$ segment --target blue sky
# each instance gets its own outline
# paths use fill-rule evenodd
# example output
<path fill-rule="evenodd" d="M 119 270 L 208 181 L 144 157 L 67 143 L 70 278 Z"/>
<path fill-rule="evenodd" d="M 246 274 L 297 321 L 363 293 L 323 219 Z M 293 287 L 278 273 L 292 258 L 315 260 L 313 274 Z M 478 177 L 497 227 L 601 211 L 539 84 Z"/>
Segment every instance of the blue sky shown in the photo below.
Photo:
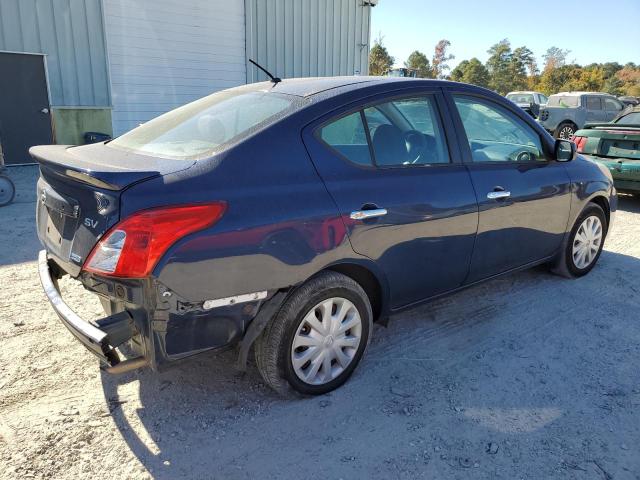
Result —
<path fill-rule="evenodd" d="M 551 46 L 571 50 L 567 60 L 583 65 L 595 62 L 617 61 L 622 64 L 632 61 L 640 65 L 640 0 L 539 0 L 533 1 L 513 0 L 509 1 L 487 0 L 468 1 L 450 0 L 380 0 L 378 5 L 372 9 L 371 32 L 371 44 L 381 31 L 384 38 L 383 42 L 400 67 L 412 51 L 417 49 L 432 57 L 435 44 L 441 39 L 446 38 L 451 42 L 450 52 L 457 57 L 449 63 L 452 68 L 459 62 L 475 56 L 484 62 L 488 56 L 486 52 L 490 46 L 505 38 L 509 39 L 513 48 L 524 45 L 533 51 L 541 66 L 543 53 Z"/>

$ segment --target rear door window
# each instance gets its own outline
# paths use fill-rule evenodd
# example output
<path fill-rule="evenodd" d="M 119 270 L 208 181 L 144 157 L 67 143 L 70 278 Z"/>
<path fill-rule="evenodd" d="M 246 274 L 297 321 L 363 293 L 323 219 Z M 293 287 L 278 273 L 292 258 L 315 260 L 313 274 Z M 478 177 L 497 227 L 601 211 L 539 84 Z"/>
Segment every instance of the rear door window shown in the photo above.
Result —
<path fill-rule="evenodd" d="M 442 126 L 437 113 L 435 102 L 433 96 L 421 96 L 382 103 L 364 109 L 364 114 L 369 131 L 375 163 L 378 167 L 416 166 L 421 165 L 450 163 L 449 157 Z"/>
<path fill-rule="evenodd" d="M 384 167 L 404 167 L 435 164 L 448 164 L 450 160 L 444 132 L 433 96 L 419 96 L 419 97 L 390 101 L 365 107 L 361 110 L 331 121 L 320 128 L 319 136 L 323 142 L 352 162 L 360 165 Z"/>
<path fill-rule="evenodd" d="M 450 162 L 446 141 L 434 97 L 430 96 L 421 96 L 423 97 L 410 98 L 394 101 L 387 104 L 391 110 L 398 112 L 402 117 L 395 123 L 402 129 L 408 158 L 403 164 L 408 165 L 444 164 Z M 376 162 L 381 163 L 376 152 L 376 144 L 372 137 Z"/>
<path fill-rule="evenodd" d="M 439 130 L 438 120 L 432 104 L 429 98 L 422 97 L 395 101 L 393 103 L 411 125 L 414 129 L 425 135 L 435 135 Z"/>
<path fill-rule="evenodd" d="M 600 97 L 588 96 L 586 98 L 586 108 L 589 110 L 602 110 L 602 106 L 601 99 Z"/>
<path fill-rule="evenodd" d="M 379 105 L 374 107 L 369 107 L 364 109 L 364 113 L 369 131 L 371 137 L 381 125 L 391 125 L 392 123 L 390 119 L 386 117 Z"/>
<path fill-rule="evenodd" d="M 320 136 L 321 140 L 350 161 L 357 164 L 365 166 L 372 166 L 371 156 L 363 121 L 361 111 L 358 111 L 342 117 L 327 124 L 320 129 Z"/>

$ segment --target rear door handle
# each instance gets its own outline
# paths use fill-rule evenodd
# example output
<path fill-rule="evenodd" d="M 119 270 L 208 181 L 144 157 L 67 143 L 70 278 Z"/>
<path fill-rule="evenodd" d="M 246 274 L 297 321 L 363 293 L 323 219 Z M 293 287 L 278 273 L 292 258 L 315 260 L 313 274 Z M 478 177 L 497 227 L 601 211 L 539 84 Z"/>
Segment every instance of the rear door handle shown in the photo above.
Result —
<path fill-rule="evenodd" d="M 354 220 L 363 220 L 371 218 L 380 217 L 385 215 L 388 213 L 386 209 L 382 208 L 376 208 L 378 209 L 362 210 L 354 211 L 350 213 L 350 218 Z"/>
<path fill-rule="evenodd" d="M 507 198 L 511 196 L 511 192 L 509 191 L 492 191 L 487 194 L 487 198 L 490 199 L 496 199 Z"/>

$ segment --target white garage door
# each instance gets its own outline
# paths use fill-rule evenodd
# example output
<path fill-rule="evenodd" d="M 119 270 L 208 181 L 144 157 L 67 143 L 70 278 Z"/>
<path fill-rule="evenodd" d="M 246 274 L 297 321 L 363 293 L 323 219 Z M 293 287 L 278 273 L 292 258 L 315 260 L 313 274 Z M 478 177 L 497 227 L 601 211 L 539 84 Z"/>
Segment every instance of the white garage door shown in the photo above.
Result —
<path fill-rule="evenodd" d="M 118 135 L 167 111 L 218 90 L 246 83 L 244 2 L 224 0 L 104 0 L 105 31 L 110 71 L 113 110 L 112 115 L 114 134 Z"/>

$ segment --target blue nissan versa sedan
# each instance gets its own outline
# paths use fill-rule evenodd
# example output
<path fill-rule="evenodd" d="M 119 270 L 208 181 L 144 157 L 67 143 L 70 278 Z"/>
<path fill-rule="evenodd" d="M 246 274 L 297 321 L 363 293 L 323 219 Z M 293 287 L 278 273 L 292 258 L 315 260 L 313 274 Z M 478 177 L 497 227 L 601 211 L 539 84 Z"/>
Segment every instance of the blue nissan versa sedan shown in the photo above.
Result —
<path fill-rule="evenodd" d="M 372 77 L 339 77 L 263 82 L 222 91 L 167 113 L 111 141 L 87 146 L 37 146 L 29 152 L 39 163 L 37 230 L 44 248 L 39 257 L 40 278 L 51 305 L 69 331 L 101 360 L 107 372 L 116 373 L 144 366 L 160 369 L 170 362 L 211 349 L 236 346 L 239 367 L 244 369 L 251 346 L 264 381 L 278 391 L 320 395 L 343 384 L 359 363 L 370 340 L 373 322 L 401 309 L 505 273 L 543 263 L 566 277 L 581 277 L 595 267 L 616 208 L 617 198 L 609 171 L 576 155 L 574 143 L 553 139 L 528 114 L 494 92 L 472 86 L 444 81 Z M 63 302 L 56 280 L 67 273 L 101 298 L 107 316 L 96 320 L 82 319 Z M 127 359 L 117 347 L 127 345 Z"/>

